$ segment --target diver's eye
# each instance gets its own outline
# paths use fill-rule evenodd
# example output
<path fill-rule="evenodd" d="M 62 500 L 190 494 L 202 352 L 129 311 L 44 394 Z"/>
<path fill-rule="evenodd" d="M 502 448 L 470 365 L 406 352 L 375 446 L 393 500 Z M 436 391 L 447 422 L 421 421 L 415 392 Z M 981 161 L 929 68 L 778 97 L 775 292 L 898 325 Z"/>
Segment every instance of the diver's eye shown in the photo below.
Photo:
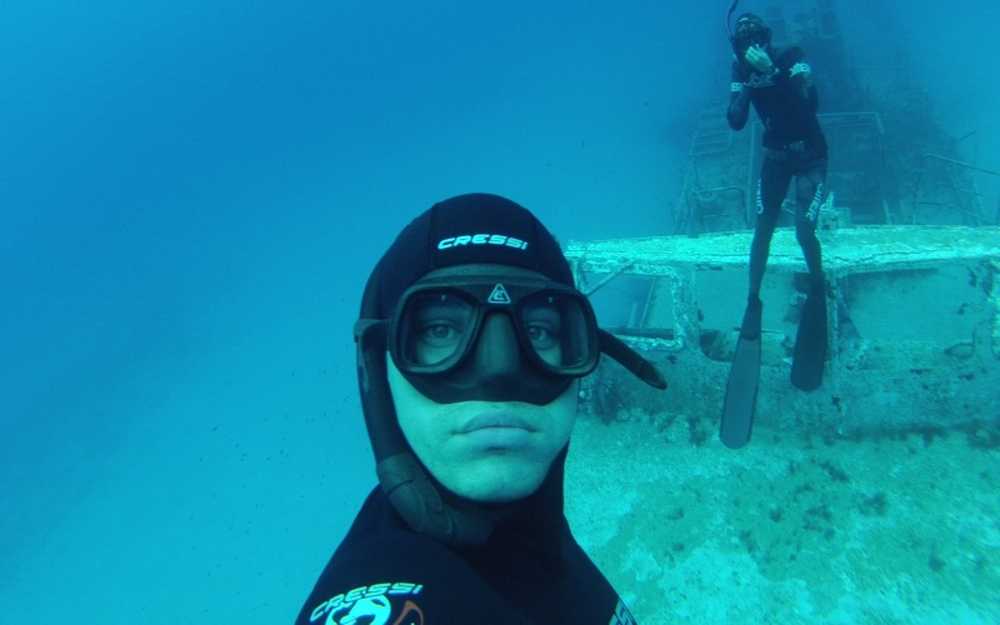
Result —
<path fill-rule="evenodd" d="M 525 305 L 522 311 L 522 318 L 523 326 L 527 336 L 537 353 L 559 347 L 562 322 L 561 302 L 555 296 L 545 295 L 534 299 Z"/>
<path fill-rule="evenodd" d="M 557 338 L 553 329 L 546 324 L 540 323 L 533 323 L 528 325 L 527 330 L 528 337 L 536 350 L 540 350 L 549 349 L 555 346 L 557 342 Z"/>
<path fill-rule="evenodd" d="M 453 344 L 459 340 L 460 336 L 459 328 L 452 324 L 447 322 L 431 322 L 425 324 L 420 328 L 419 335 L 421 341 L 426 344 L 432 347 L 445 347 Z"/>

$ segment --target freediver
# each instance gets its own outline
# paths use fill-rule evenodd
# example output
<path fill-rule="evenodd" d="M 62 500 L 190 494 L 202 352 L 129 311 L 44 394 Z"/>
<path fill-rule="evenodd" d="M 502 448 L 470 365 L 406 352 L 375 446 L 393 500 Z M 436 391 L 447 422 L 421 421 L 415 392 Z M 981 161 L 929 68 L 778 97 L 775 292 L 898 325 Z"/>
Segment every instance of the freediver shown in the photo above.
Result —
<path fill-rule="evenodd" d="M 580 379 L 594 370 L 602 353 L 615 359 L 644 382 L 662 390 L 667 384 L 651 363 L 599 326 L 587 298 L 575 288 L 571 268 L 555 238 L 530 211 L 504 197 L 482 193 L 457 196 L 435 204 L 405 227 L 373 269 L 365 288 L 355 335 L 361 402 L 379 479 L 303 605 L 296 625 L 353 623 L 519 625 L 570 623 L 581 625 L 636 625 L 626 605 L 573 537 L 563 510 L 564 463 L 576 414 Z"/>
<path fill-rule="evenodd" d="M 763 162 L 754 197 L 756 219 L 749 260 L 749 293 L 727 389 L 721 431 L 722 440 L 731 447 L 739 447 L 748 441 L 755 408 L 759 375 L 762 304 L 760 293 L 772 238 L 790 183 L 795 180 L 795 223 L 796 237 L 804 255 L 809 278 L 797 335 L 791 375 L 792 384 L 804 390 L 813 390 L 821 385 L 827 347 L 825 287 L 820 243 L 815 233 L 821 208 L 825 201 L 828 157 L 828 146 L 817 116 L 818 97 L 811 69 L 801 48 L 776 49 L 772 45 L 772 32 L 762 18 L 751 13 L 743 13 L 729 34 L 733 57 L 727 122 L 737 132 L 745 127 L 752 104 L 763 126 Z M 735 1 L 730 9 L 730 17 L 737 6 Z"/>

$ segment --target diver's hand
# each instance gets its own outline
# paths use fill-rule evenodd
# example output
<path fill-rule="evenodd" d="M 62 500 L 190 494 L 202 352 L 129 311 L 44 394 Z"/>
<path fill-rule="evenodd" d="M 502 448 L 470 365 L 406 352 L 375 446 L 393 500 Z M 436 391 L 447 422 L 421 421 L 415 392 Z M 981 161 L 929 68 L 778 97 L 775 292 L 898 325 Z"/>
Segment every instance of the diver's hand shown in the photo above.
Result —
<path fill-rule="evenodd" d="M 758 45 L 754 45 L 749 47 L 745 55 L 747 62 L 755 69 L 759 72 L 766 74 L 772 73 L 774 68 L 774 64 L 765 50 Z"/>
<path fill-rule="evenodd" d="M 810 84 L 812 75 L 811 68 L 807 63 L 799 62 L 792 66 L 790 70 L 790 77 L 801 76 L 804 81 L 808 84 Z"/>

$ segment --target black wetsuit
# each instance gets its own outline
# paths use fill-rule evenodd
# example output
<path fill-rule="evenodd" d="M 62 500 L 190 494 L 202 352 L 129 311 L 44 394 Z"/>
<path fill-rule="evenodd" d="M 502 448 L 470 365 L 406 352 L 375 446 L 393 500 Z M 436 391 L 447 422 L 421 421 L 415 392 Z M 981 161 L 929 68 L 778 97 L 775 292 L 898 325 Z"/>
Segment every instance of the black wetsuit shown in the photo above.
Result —
<path fill-rule="evenodd" d="M 822 280 L 821 248 L 815 233 L 819 209 L 824 200 L 827 168 L 827 143 L 817 118 L 818 98 L 815 86 L 807 85 L 801 76 L 791 77 L 790 70 L 795 64 L 803 62 L 803 53 L 798 47 L 781 52 L 769 51 L 778 71 L 769 77 L 753 71 L 746 62 L 733 61 L 731 95 L 727 115 L 729 125 L 735 130 L 741 130 L 746 123 L 751 102 L 765 128 L 763 140 L 764 158 L 756 195 L 757 220 L 750 258 L 750 297 L 758 296 L 767 260 L 771 240 L 791 179 L 796 177 L 796 235 L 815 285 Z"/>
<path fill-rule="evenodd" d="M 575 541 L 564 516 L 562 496 L 563 454 L 554 464 L 546 481 L 535 494 L 507 508 L 507 515 L 486 544 L 474 547 L 450 547 L 410 529 L 392 506 L 379 486 L 370 494 L 343 542 L 336 550 L 296 620 L 296 625 L 515 625 L 634 625 L 635 621 L 611 586 Z"/>

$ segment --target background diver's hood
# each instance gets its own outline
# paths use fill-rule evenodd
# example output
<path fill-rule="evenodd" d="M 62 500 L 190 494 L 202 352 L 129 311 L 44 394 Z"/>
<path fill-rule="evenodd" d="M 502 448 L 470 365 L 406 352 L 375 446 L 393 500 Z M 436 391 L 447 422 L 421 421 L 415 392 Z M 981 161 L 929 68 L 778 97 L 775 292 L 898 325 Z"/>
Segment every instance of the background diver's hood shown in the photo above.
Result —
<path fill-rule="evenodd" d="M 502 528 L 517 528 L 516 534 L 524 538 L 550 536 L 565 529 L 563 510 L 563 475 L 568 446 L 560 452 L 541 486 L 533 495 L 509 504 L 478 504 L 454 495 L 437 482 L 412 451 L 399 427 L 386 376 L 386 337 L 356 337 L 358 374 L 362 405 L 380 484 L 393 506 L 411 528 L 452 546 L 483 544 Z M 468 264 L 492 264 L 509 265 L 534 271 L 573 288 L 573 274 L 554 236 L 526 209 L 503 197 L 487 194 L 467 194 L 439 202 L 416 218 L 402 231 L 378 263 L 366 283 L 360 314 L 361 319 L 384 319 L 390 317 L 403 292 L 430 271 L 444 267 Z M 601 332 L 602 349 L 653 386 L 665 388 L 666 384 L 654 367 L 609 334 Z M 548 542 L 543 539 L 537 543 L 542 548 Z"/>

